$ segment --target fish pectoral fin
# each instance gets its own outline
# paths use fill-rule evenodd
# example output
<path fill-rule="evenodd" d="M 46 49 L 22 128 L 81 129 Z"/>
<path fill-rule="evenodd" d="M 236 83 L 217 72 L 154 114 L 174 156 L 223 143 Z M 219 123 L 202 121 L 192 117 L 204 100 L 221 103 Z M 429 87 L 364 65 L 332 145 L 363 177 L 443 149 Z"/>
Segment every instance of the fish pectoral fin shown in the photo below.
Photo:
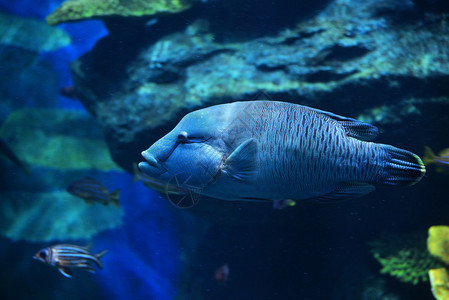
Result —
<path fill-rule="evenodd" d="M 256 169 L 256 165 L 257 143 L 254 139 L 248 139 L 236 148 L 226 160 L 222 171 L 233 178 L 242 181 L 247 181 L 253 178 L 257 173 Z"/>
<path fill-rule="evenodd" d="M 322 202 L 329 201 L 333 201 L 346 200 L 360 197 L 365 195 L 375 190 L 374 186 L 366 183 L 350 182 L 339 183 L 334 191 L 331 192 L 313 199 Z"/>
<path fill-rule="evenodd" d="M 374 139 L 377 135 L 378 133 L 378 128 L 370 124 L 359 121 L 354 119 L 355 120 L 343 121 L 339 123 L 344 127 L 344 128 L 348 136 L 364 141 L 370 141 Z"/>
<path fill-rule="evenodd" d="M 88 267 L 84 267 L 85 270 L 91 273 L 96 273 L 95 269 L 91 266 L 86 266 Z"/>
<path fill-rule="evenodd" d="M 71 278 L 72 276 L 72 272 L 70 268 L 64 267 L 59 267 L 58 269 L 61 274 L 68 278 Z"/>

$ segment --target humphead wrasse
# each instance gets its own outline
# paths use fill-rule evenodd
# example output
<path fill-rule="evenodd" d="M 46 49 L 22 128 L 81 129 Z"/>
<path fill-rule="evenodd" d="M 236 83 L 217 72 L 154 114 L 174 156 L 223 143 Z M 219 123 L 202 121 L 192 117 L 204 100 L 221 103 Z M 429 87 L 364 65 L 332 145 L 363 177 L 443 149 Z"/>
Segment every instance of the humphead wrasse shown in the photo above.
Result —
<path fill-rule="evenodd" d="M 296 201 L 306 199 L 329 200 L 349 199 L 364 195 L 374 190 L 374 184 L 399 185 L 414 185 L 425 175 L 425 167 L 420 158 L 411 152 L 388 145 L 369 142 L 377 136 L 378 131 L 376 127 L 356 120 L 331 113 L 295 104 L 271 101 L 248 101 L 218 105 L 195 111 L 186 115 L 173 130 L 156 142 L 148 150 L 141 152 L 146 161 L 139 163 L 140 170 L 149 176 L 168 183 L 175 177 L 183 189 L 193 188 L 203 195 L 224 200 L 265 201 L 277 201 L 289 199 Z"/>

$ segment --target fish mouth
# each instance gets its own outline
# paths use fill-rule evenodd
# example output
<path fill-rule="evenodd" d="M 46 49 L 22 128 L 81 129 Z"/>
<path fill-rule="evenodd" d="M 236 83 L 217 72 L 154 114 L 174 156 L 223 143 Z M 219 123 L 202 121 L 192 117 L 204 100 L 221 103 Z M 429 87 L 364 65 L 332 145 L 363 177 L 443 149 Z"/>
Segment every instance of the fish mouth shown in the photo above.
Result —
<path fill-rule="evenodd" d="M 37 254 L 33 256 L 33 259 L 40 261 L 44 263 L 45 263 L 45 260 L 38 256 L 38 254 Z"/>
<path fill-rule="evenodd" d="M 141 153 L 146 162 L 141 162 L 138 164 L 138 168 L 145 174 L 151 176 L 158 176 L 166 172 L 168 172 L 167 171 L 155 157 L 151 154 L 146 151 L 144 151 Z"/>

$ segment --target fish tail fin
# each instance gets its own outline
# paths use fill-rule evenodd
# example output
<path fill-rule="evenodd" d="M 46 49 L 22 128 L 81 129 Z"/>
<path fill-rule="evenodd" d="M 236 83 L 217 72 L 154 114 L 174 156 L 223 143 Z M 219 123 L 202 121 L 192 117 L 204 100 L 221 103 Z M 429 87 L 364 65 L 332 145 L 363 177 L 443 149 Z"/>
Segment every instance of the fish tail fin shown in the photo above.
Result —
<path fill-rule="evenodd" d="M 118 189 L 116 190 L 110 194 L 110 199 L 111 203 L 117 207 L 118 208 L 120 208 L 120 190 Z"/>
<path fill-rule="evenodd" d="M 425 174 L 426 169 L 422 161 L 418 156 L 411 152 L 388 145 L 382 145 L 383 150 L 389 154 L 389 159 L 386 163 L 386 170 L 388 174 L 382 183 L 392 185 L 412 185 L 420 181 Z"/>
<path fill-rule="evenodd" d="M 435 154 L 433 152 L 430 147 L 426 146 L 425 145 L 423 157 L 423 161 L 424 165 L 428 165 L 433 163 L 435 158 Z"/>
<path fill-rule="evenodd" d="M 107 250 L 102 250 L 104 251 L 101 251 L 94 255 L 96 259 L 95 262 L 96 265 L 101 269 L 103 269 L 103 265 L 100 259 L 107 253 Z"/>

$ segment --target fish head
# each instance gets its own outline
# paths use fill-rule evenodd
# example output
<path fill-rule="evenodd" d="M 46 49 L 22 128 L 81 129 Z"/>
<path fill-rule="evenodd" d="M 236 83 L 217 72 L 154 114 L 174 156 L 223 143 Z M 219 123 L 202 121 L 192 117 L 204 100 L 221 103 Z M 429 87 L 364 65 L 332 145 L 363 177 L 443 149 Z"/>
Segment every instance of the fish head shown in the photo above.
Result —
<path fill-rule="evenodd" d="M 214 180 L 219 172 L 221 163 L 224 155 L 219 143 L 219 136 L 217 132 L 223 123 L 223 117 L 217 109 L 212 109 L 208 108 L 193 112 L 188 114 L 180 121 L 176 127 L 146 150 L 141 153 L 145 161 L 138 164 L 139 169 L 146 175 L 168 183 L 174 185 L 190 190 L 197 188 L 202 188 Z"/>
<path fill-rule="evenodd" d="M 35 259 L 40 261 L 44 263 L 49 263 L 50 261 L 51 253 L 51 249 L 49 248 L 44 248 L 37 252 L 33 257 Z"/>

